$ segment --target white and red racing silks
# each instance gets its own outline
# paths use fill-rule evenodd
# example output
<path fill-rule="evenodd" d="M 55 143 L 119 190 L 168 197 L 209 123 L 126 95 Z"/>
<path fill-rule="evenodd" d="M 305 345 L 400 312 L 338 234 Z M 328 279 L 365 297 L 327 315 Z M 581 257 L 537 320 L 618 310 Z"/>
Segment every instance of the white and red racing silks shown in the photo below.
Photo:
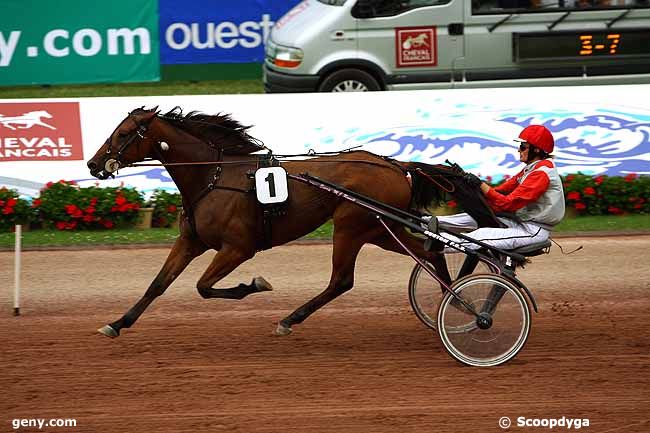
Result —
<path fill-rule="evenodd" d="M 565 210 L 565 201 L 561 178 L 554 164 L 550 158 L 528 164 L 522 171 L 502 184 L 495 188 L 491 188 L 486 195 L 488 202 L 496 212 L 514 212 L 522 221 L 531 222 L 550 228 L 562 220 Z"/>

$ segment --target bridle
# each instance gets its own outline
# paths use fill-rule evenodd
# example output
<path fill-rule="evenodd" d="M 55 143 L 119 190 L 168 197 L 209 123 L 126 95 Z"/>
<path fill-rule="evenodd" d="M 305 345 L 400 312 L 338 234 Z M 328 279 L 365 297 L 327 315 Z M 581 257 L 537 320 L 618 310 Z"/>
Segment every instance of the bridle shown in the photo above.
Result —
<path fill-rule="evenodd" d="M 112 174 L 124 165 L 121 159 L 127 148 L 139 137 L 138 146 L 145 139 L 145 135 L 148 130 L 149 125 L 155 116 L 153 116 L 146 122 L 142 123 L 132 117 L 132 111 L 127 118 L 133 121 L 136 125 L 136 129 L 130 132 L 128 136 L 120 146 L 117 151 L 115 158 L 111 158 L 107 159 L 104 165 L 105 172 Z M 105 153 L 110 155 L 113 153 L 112 144 L 112 135 L 108 140 L 108 147 Z"/>

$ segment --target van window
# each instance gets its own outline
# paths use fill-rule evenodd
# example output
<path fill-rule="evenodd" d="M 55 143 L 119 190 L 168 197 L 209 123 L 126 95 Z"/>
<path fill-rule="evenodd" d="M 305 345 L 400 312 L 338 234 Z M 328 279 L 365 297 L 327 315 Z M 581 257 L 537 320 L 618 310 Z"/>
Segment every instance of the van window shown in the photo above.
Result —
<path fill-rule="evenodd" d="M 575 11 L 601 9 L 618 9 L 645 8 L 650 7 L 650 0 L 472 0 L 472 14 L 516 13 L 537 12 L 544 12 L 557 10 L 568 11 Z"/>
<path fill-rule="evenodd" d="M 352 15 L 356 18 L 366 18 L 385 17 L 397 15 L 410 10 L 428 6 L 440 5 L 449 3 L 452 0 L 358 0 L 352 10 Z"/>

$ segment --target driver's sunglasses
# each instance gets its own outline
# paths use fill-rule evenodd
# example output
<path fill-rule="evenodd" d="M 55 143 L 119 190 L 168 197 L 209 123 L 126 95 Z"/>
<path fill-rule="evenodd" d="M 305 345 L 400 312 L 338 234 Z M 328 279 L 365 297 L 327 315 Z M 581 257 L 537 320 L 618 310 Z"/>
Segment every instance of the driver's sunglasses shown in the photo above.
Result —
<path fill-rule="evenodd" d="M 529 144 L 526 142 L 522 142 L 519 146 L 519 151 L 523 152 L 529 149 Z"/>

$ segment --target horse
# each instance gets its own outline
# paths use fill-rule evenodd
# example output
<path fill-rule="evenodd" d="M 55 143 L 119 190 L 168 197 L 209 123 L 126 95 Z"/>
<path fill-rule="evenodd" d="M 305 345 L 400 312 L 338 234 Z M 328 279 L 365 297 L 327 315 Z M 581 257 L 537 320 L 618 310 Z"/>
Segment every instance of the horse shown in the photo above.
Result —
<path fill-rule="evenodd" d="M 50 119 L 54 117 L 49 112 L 42 110 L 38 111 L 33 111 L 25 113 L 20 116 L 6 117 L 0 114 L 0 124 L 12 130 L 21 129 L 27 129 L 37 125 L 45 127 L 50 129 L 55 130 L 56 128 L 42 121 L 42 118 Z"/>
<path fill-rule="evenodd" d="M 143 295 L 121 318 L 100 328 L 99 333 L 112 338 L 118 337 L 122 329 L 131 327 L 151 303 L 162 294 L 193 259 L 211 248 L 218 253 L 195 285 L 202 298 L 242 299 L 251 294 L 273 290 L 271 284 L 260 276 L 232 288 L 214 288 L 217 283 L 258 251 L 281 245 L 304 236 L 332 218 L 334 228 L 331 279 L 322 292 L 279 321 L 275 335 L 287 335 L 314 312 L 353 287 L 355 264 L 361 246 L 370 243 L 389 251 L 405 254 L 402 248 L 370 212 L 329 192 L 289 179 L 288 188 L 289 197 L 284 211 L 269 221 L 252 191 L 252 173 L 269 157 L 258 152 L 268 150 L 261 142 L 248 134 L 246 127 L 226 114 L 209 115 L 193 112 L 184 115 L 179 106 L 164 114 L 157 110 L 141 107 L 130 112 L 87 163 L 91 175 L 104 180 L 119 169 L 145 160 L 156 160 L 165 166 L 182 195 L 183 208 L 178 236 L 164 264 Z M 456 197 L 469 212 L 485 225 L 497 223 L 478 189 L 470 191 L 462 188 L 461 179 L 444 166 L 400 162 L 365 151 L 350 151 L 331 155 L 282 162 L 281 166 L 290 174 L 308 173 L 399 209 L 420 209 L 444 196 L 443 189 L 454 192 L 451 187 L 458 186 Z M 422 241 L 398 224 L 389 222 L 398 239 L 419 257 L 429 261 L 445 281 L 450 280 L 443 255 L 435 249 L 425 249 Z M 427 180 L 438 176 L 437 186 Z"/>

